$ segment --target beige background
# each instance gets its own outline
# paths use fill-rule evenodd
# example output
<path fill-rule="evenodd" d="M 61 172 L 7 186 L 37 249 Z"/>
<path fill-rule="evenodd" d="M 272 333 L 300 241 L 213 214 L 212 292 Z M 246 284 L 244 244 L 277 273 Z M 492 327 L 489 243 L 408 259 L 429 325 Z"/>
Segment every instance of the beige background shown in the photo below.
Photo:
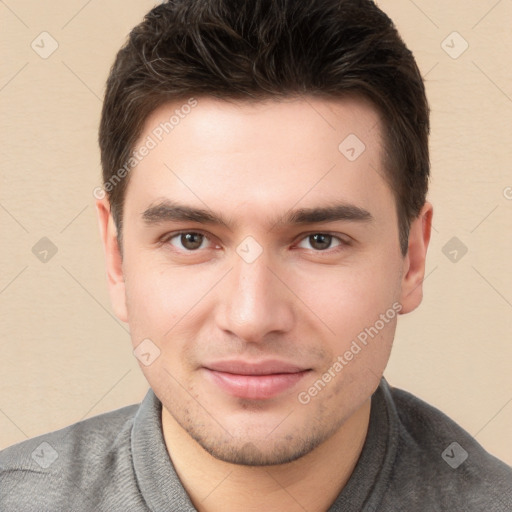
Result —
<path fill-rule="evenodd" d="M 8 0 L 0 3 L 0 45 L 1 167 L 0 204 L 1 247 L 0 256 L 0 448 L 103 412 L 142 400 L 148 386 L 131 351 L 128 329 L 113 316 L 107 290 L 92 191 L 100 182 L 99 153 L 96 138 L 104 84 L 115 54 L 129 31 L 154 3 L 140 0 L 55 0 L 51 2 Z M 425 77 L 432 110 L 431 162 L 433 174 L 430 197 L 436 210 L 422 307 L 417 311 L 400 319 L 392 357 L 385 374 L 391 384 L 408 390 L 444 411 L 478 440 L 489 451 L 512 465 L 512 187 L 511 147 L 512 123 L 511 36 L 512 0 L 382 0 L 378 3 L 395 21 Z M 36 258 L 31 249 L 43 237 L 49 238 L 59 251 L 45 263 Z M 457 262 L 444 247 L 453 236 L 468 248 L 464 256 L 459 249 Z M 32 40 L 39 52 L 51 50 L 50 36 L 39 36 L 45 30 L 58 42 L 58 49 L 45 60 L 31 48 Z M 470 47 L 455 59 L 463 48 L 466 40 Z"/>

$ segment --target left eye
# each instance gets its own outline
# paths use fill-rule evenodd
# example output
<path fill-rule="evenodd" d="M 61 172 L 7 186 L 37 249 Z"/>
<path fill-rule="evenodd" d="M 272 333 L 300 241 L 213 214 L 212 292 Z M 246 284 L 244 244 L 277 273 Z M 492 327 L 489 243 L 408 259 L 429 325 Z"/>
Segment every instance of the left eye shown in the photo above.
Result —
<path fill-rule="evenodd" d="M 173 246 L 183 250 L 190 251 L 194 251 L 198 249 L 204 248 L 208 242 L 208 240 L 206 236 L 200 233 L 194 232 L 185 232 L 174 235 L 167 240 Z"/>
<path fill-rule="evenodd" d="M 333 247 L 332 243 L 335 242 L 337 243 L 333 246 L 338 246 L 342 243 L 339 238 L 329 234 L 321 233 L 316 233 L 308 236 L 303 239 L 297 246 L 308 249 L 312 248 L 317 251 L 322 251 Z M 304 246 L 305 243 L 310 245 L 310 247 Z"/>

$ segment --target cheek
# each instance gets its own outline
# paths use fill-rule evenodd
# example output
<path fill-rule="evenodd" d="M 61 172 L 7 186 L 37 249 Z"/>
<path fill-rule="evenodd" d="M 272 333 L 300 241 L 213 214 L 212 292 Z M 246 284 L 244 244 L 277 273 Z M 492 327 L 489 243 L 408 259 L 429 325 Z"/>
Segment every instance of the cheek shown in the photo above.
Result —
<path fill-rule="evenodd" d="M 317 271 L 296 275 L 292 286 L 298 298 L 303 301 L 304 305 L 298 304 L 299 308 L 307 307 L 313 316 L 323 324 L 325 331 L 337 339 L 343 345 L 350 339 L 358 335 L 364 328 L 372 325 L 379 319 L 379 315 L 385 313 L 399 297 L 399 285 L 398 269 L 392 268 L 389 262 L 373 262 L 368 265 L 324 268 Z"/>
<path fill-rule="evenodd" d="M 218 279 L 217 274 L 208 269 L 201 273 L 196 269 L 183 267 L 178 269 L 150 261 L 145 262 L 141 256 L 139 263 L 128 268 L 126 285 L 127 303 L 132 338 L 148 337 L 159 341 L 163 344 L 174 338 L 176 333 L 193 330 L 200 327 L 199 316 L 206 313 L 203 299 L 207 298 Z"/>
<path fill-rule="evenodd" d="M 183 314 L 182 309 L 185 307 L 181 284 L 178 279 L 170 279 L 168 275 L 152 266 L 141 263 L 140 265 L 127 266 L 126 293 L 130 327 L 134 344 L 140 338 L 161 339 L 168 330 L 172 328 Z"/>

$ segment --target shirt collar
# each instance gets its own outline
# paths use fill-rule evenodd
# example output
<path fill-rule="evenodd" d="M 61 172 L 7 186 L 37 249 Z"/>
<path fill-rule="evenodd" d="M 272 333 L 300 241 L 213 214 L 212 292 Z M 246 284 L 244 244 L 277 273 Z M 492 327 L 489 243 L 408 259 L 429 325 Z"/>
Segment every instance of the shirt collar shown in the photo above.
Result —
<path fill-rule="evenodd" d="M 398 441 L 398 417 L 387 381 L 383 377 L 378 387 L 372 396 L 369 426 L 362 451 L 351 477 L 328 512 L 355 512 L 376 510 L 389 481 L 392 468 L 396 457 Z M 131 443 L 134 470 L 140 491 L 151 512 L 160 512 L 164 510 L 180 510 L 180 512 L 197 512 L 180 481 L 167 451 L 163 435 L 161 416 L 162 404 L 151 389 L 149 389 L 134 418 Z"/>

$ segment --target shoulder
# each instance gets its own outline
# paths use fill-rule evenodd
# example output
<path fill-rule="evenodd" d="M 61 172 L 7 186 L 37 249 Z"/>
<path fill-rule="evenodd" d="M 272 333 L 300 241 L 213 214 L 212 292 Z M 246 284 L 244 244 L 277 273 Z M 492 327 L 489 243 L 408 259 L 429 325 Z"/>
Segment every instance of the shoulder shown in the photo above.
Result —
<path fill-rule="evenodd" d="M 78 422 L 62 429 L 38 436 L 14 445 L 0 451 L 0 509 L 8 511 L 15 510 L 30 510 L 33 505 L 37 510 L 56 509 L 60 506 L 69 506 L 69 503 L 80 504 L 77 509 L 90 509 L 90 501 L 95 492 L 101 497 L 102 490 L 111 478 L 129 479 L 130 473 L 127 469 L 127 463 L 130 459 L 130 437 L 133 420 L 140 405 L 131 405 Z"/>
<path fill-rule="evenodd" d="M 497 512 L 512 510 L 512 468 L 487 452 L 471 435 L 442 412 L 408 392 L 396 388 L 388 387 L 398 418 L 398 437 L 397 456 L 395 462 L 395 475 L 393 484 L 400 488 L 402 495 L 409 496 L 412 505 L 421 503 L 425 511 L 425 503 L 432 503 L 432 510 L 450 510 L 463 509 L 467 512 Z"/>

